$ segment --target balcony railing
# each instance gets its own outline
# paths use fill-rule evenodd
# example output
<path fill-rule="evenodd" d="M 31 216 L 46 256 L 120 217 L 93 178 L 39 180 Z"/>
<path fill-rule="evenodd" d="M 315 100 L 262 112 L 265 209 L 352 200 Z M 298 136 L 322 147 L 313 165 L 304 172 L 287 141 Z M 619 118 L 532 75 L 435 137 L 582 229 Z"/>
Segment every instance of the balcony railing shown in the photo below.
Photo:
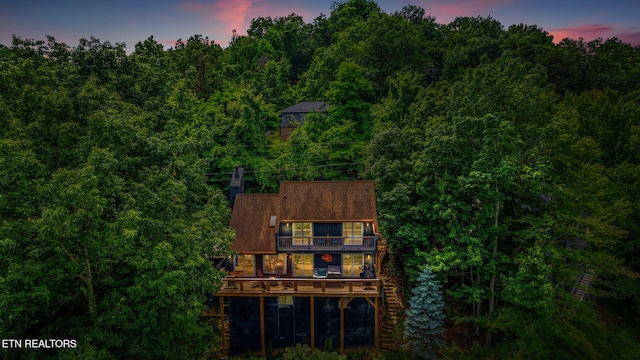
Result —
<path fill-rule="evenodd" d="M 304 237 L 282 236 L 276 235 L 277 245 L 277 251 L 282 252 L 309 251 L 376 251 L 378 236 L 349 237 L 337 236 L 320 236 Z"/>
<path fill-rule="evenodd" d="M 333 279 L 297 278 L 278 278 L 224 277 L 222 285 L 216 296 L 256 296 L 303 295 L 313 295 L 336 296 L 344 295 L 359 296 L 378 296 L 381 292 L 381 279 L 370 279 L 348 278 Z"/>

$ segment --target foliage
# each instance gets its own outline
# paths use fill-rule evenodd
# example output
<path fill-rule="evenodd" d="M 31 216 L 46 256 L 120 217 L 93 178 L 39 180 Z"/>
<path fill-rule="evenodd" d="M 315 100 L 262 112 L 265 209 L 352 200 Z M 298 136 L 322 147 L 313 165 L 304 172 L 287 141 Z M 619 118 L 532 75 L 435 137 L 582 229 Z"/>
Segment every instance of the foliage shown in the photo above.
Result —
<path fill-rule="evenodd" d="M 348 356 L 344 355 L 340 355 L 334 352 L 323 351 L 317 350 L 311 350 L 308 345 L 299 344 L 293 347 L 286 348 L 282 356 L 282 360 L 295 360 L 299 359 L 314 360 L 346 360 Z"/>
<path fill-rule="evenodd" d="M 370 178 L 376 181 L 380 230 L 409 285 L 415 288 L 422 265 L 429 264 L 442 288 L 449 324 L 468 326 L 468 334 L 448 337 L 443 357 L 633 358 L 640 308 L 640 125 L 639 98 L 640 48 L 612 39 L 581 40 L 554 39 L 538 25 L 516 24 L 507 28 L 491 17 L 461 17 L 441 25 L 422 8 L 410 5 L 387 15 L 376 2 L 365 0 L 350 0 L 333 3 L 330 13 L 306 23 L 300 15 L 255 18 L 244 36 L 235 33 L 226 49 L 202 35 L 194 35 L 167 50 L 151 36 L 131 48 L 88 36 L 72 47 L 48 35 L 45 40 L 13 38 L 11 45 L 0 47 L 0 333 L 7 338 L 76 337 L 82 346 L 50 357 L 122 358 L 193 358 L 208 355 L 216 342 L 211 326 L 200 319 L 206 293 L 216 292 L 221 274 L 206 258 L 230 253 L 229 211 L 225 194 L 232 166 L 244 165 L 248 192 L 274 192 L 281 180 L 328 180 Z M 279 110 L 301 101 L 327 101 L 330 114 L 310 114 L 286 141 L 279 137 Z M 593 284 L 586 292 L 611 319 L 604 327 L 593 303 L 576 300 L 572 293 L 578 276 L 593 271 Z"/>
<path fill-rule="evenodd" d="M 205 184 L 206 163 L 199 152 L 203 148 L 191 131 L 189 101 L 197 101 L 176 84 L 167 84 L 178 100 L 166 99 L 164 119 L 141 108 L 139 98 L 124 101 L 132 92 L 120 91 L 121 71 L 125 71 L 130 59 L 117 48 L 93 40 L 83 41 L 72 57 L 78 70 L 71 71 L 67 62 L 58 64 L 56 59 L 44 59 L 38 68 L 18 57 L 12 66 L 28 76 L 18 85 L 22 90 L 16 95 L 3 94 L 2 98 L 13 108 L 7 115 L 20 120 L 2 131 L 3 160 L 12 160 L 11 173 L 2 172 L 3 193 L 11 194 L 2 198 L 2 248 L 0 306 L 2 313 L 0 332 L 13 338 L 75 338 L 81 346 L 73 351 L 74 356 L 114 358 L 127 357 L 195 357 L 204 352 L 212 334 L 210 325 L 201 320 L 206 293 L 214 292 L 222 274 L 214 268 L 208 256 L 228 254 L 232 232 L 228 226 L 229 210 L 220 191 Z M 104 61 L 114 66 L 90 70 Z M 75 74 L 97 73 L 79 81 Z M 21 105 L 24 101 L 34 104 L 28 108 Z M 11 59 L 3 59 L 3 64 L 11 64 Z"/>
<path fill-rule="evenodd" d="M 444 345 L 444 341 L 441 336 L 444 332 L 444 301 L 441 286 L 435 278 L 435 276 L 431 271 L 430 267 L 426 266 L 419 275 L 417 281 L 417 286 L 412 289 L 413 295 L 409 301 L 409 308 L 406 312 L 404 339 L 408 340 L 410 348 L 414 355 L 419 358 L 432 359 L 436 357 L 438 349 Z"/>

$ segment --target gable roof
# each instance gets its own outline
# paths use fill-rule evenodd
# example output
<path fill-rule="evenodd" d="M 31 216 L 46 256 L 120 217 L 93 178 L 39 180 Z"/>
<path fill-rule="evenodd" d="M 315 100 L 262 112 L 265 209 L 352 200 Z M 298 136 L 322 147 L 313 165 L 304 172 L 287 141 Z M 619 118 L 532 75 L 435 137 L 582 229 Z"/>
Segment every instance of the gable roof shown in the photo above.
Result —
<path fill-rule="evenodd" d="M 328 112 L 328 104 L 325 102 L 302 102 L 287 108 L 281 110 L 281 113 L 301 113 L 322 112 Z"/>
<path fill-rule="evenodd" d="M 281 182 L 279 198 L 279 221 L 314 221 L 318 222 L 327 221 L 373 221 L 377 219 L 375 194 L 373 181 L 363 180 L 359 181 L 319 181 Z"/>
<path fill-rule="evenodd" d="M 277 210 L 279 199 L 278 194 L 270 195 L 242 194 L 238 194 L 235 199 L 230 223 L 231 227 L 235 229 L 236 235 L 232 243 L 232 248 L 239 253 L 266 254 L 276 254 L 275 234 L 278 228 L 270 226 L 270 220 L 272 215 L 277 215 Z"/>
<path fill-rule="evenodd" d="M 275 238 L 280 222 L 370 222 L 374 224 L 374 230 L 378 228 L 375 190 L 373 181 L 366 180 L 356 181 L 281 181 L 279 194 L 268 195 L 240 194 L 236 197 L 230 224 L 236 231 L 236 236 L 232 243 L 233 249 L 239 253 L 264 254 L 276 254 L 276 243 Z M 276 215 L 275 226 L 271 226 L 271 218 Z"/>

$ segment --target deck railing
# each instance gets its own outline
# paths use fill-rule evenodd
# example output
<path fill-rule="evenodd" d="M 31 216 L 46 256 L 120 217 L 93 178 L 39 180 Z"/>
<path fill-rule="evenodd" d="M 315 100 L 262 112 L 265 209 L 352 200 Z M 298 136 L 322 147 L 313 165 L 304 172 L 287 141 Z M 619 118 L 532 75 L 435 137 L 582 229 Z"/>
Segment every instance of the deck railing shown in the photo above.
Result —
<path fill-rule="evenodd" d="M 337 236 L 318 236 L 304 237 L 282 236 L 276 235 L 277 245 L 277 251 L 282 252 L 309 251 L 376 251 L 378 236 L 349 237 Z"/>
<path fill-rule="evenodd" d="M 276 296 L 281 295 L 318 295 L 323 294 L 327 296 L 339 296 L 343 295 L 360 296 L 377 296 L 381 291 L 381 279 L 343 278 L 325 278 L 321 279 L 313 278 L 301 278 L 273 277 L 269 278 L 243 277 L 224 277 L 222 286 L 216 295 L 221 296 L 249 296 L 272 295 Z"/>

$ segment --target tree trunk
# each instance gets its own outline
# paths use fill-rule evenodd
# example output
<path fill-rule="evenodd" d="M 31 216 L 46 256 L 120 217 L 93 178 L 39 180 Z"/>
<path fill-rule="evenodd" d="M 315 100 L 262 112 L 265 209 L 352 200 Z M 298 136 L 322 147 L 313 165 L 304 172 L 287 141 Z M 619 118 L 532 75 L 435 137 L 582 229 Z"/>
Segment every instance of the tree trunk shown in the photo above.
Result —
<path fill-rule="evenodd" d="M 495 309 L 496 296 L 495 293 L 495 284 L 496 276 L 495 270 L 491 277 L 489 287 L 490 293 L 488 309 L 488 314 L 491 314 Z M 499 221 L 500 201 L 496 200 L 495 204 L 494 213 L 494 226 L 496 230 L 498 227 Z M 492 256 L 493 260 L 495 260 L 497 254 L 498 244 L 498 238 L 497 234 L 493 241 Z M 491 335 L 491 331 L 487 330 L 485 337 L 485 346 L 490 347 L 492 342 Z M 499 192 L 499 186 L 496 183 L 495 189 L 497 195 Z"/>
<path fill-rule="evenodd" d="M 82 280 L 84 280 L 87 287 L 88 304 L 89 310 L 92 320 L 95 320 L 96 308 L 97 308 L 95 294 L 93 284 L 91 268 L 90 263 L 88 258 L 85 259 L 86 273 L 86 277 Z"/>

